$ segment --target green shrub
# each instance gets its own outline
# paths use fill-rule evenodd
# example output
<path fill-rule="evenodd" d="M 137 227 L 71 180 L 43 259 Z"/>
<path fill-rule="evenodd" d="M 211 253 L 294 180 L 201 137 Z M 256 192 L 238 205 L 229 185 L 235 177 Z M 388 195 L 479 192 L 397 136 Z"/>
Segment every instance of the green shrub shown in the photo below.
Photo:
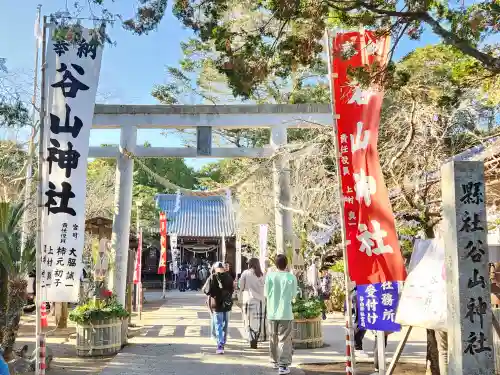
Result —
<path fill-rule="evenodd" d="M 344 273 L 344 263 L 343 259 L 342 259 L 335 261 L 335 262 L 330 268 L 331 271 L 335 272 Z"/>
<path fill-rule="evenodd" d="M 344 307 L 345 299 L 345 289 L 342 285 L 336 284 L 332 286 L 332 289 L 330 297 L 330 298 L 327 304 L 327 311 L 330 312 L 334 312 L 343 311 Z"/>
<path fill-rule="evenodd" d="M 343 311 L 344 307 L 345 299 L 345 279 L 343 273 L 341 274 L 332 275 L 332 287 L 330 297 L 326 304 L 328 313 L 334 312 Z"/>
<path fill-rule="evenodd" d="M 117 300 L 115 296 L 112 296 L 104 300 L 92 300 L 82 305 L 77 306 L 69 315 L 69 319 L 74 322 L 80 324 L 88 324 L 94 321 L 113 319 L 117 318 L 120 319 L 126 318 L 130 315 Z"/>
<path fill-rule="evenodd" d="M 293 302 L 292 307 L 294 315 L 294 319 L 313 319 L 321 316 L 322 312 L 325 307 L 325 305 L 323 301 L 316 297 L 308 299 L 297 299 Z"/>

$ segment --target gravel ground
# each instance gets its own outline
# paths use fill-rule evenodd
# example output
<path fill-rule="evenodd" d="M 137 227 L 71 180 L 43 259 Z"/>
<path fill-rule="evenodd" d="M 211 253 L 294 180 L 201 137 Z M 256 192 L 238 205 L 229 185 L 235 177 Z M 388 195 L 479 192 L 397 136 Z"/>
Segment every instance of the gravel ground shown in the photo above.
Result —
<path fill-rule="evenodd" d="M 53 354 L 54 358 L 51 364 L 51 368 L 47 371 L 47 375 L 90 375 L 99 374 L 103 369 L 114 357 L 92 357 L 84 358 L 76 356 L 75 345 L 75 326 L 70 322 L 68 322 L 69 327 L 66 329 L 60 329 L 54 330 L 55 324 L 54 318 L 49 312 L 49 326 L 47 336 L 47 346 Z M 23 315 L 21 323 L 19 335 L 16 344 L 16 349 L 28 344 L 30 353 L 35 349 L 35 313 Z M 153 314 L 159 309 L 164 302 L 162 301 L 156 301 L 144 305 L 143 315 Z M 133 332 L 138 332 L 139 328 L 130 330 Z"/>

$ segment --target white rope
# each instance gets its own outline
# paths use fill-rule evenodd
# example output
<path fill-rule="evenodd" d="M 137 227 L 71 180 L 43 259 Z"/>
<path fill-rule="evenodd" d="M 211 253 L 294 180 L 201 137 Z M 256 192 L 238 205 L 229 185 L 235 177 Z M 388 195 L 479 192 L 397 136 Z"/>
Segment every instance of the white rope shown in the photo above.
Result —
<path fill-rule="evenodd" d="M 284 159 L 289 159 L 310 151 L 314 149 L 315 144 L 312 142 L 296 145 L 286 145 L 277 150 L 266 162 L 252 167 L 247 175 L 227 186 L 212 190 L 202 191 L 194 190 L 183 188 L 173 183 L 167 179 L 155 173 L 140 159 L 124 148 L 121 152 L 131 159 L 133 159 L 138 163 L 140 167 L 153 177 L 156 181 L 167 189 L 176 190 L 178 195 L 201 196 L 208 196 L 225 195 L 228 189 L 231 191 L 237 190 L 259 171 L 269 167 L 273 160 L 282 155 Z M 285 153 L 287 149 L 292 149 L 292 151 Z"/>
<path fill-rule="evenodd" d="M 180 189 L 177 189 L 176 194 L 176 199 L 175 204 L 174 213 L 177 213 L 179 211 L 180 207 L 180 200 L 181 194 Z"/>

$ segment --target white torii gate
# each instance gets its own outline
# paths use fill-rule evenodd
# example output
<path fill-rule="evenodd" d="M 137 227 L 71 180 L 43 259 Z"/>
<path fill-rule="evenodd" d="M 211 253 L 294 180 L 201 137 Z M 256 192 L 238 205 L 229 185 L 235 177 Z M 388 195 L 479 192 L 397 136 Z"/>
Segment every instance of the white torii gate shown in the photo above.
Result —
<path fill-rule="evenodd" d="M 130 226 L 132 205 L 133 167 L 133 160 L 127 156 L 124 151 L 130 152 L 136 157 L 168 157 L 191 158 L 201 157 L 218 158 L 234 158 L 238 157 L 265 158 L 272 156 L 277 149 L 287 144 L 287 128 L 311 128 L 321 126 L 332 126 L 333 122 L 330 105 L 317 104 L 277 105 L 110 105 L 96 104 L 94 114 L 93 129 L 120 129 L 120 145 L 107 147 L 90 147 L 89 158 L 117 158 L 115 197 L 115 208 L 112 231 L 112 246 L 116 253 L 114 284 L 119 301 L 125 305 L 126 284 Z M 281 207 L 290 207 L 290 173 L 287 159 L 277 157 L 273 162 L 273 174 L 275 197 L 275 210 L 276 244 L 278 252 L 283 253 L 287 242 L 291 242 L 293 233 L 291 212 Z M 263 148 L 239 148 L 233 147 L 211 148 L 211 128 L 239 129 L 244 128 L 271 128 L 270 145 Z M 144 147 L 137 144 L 137 129 L 167 129 L 170 128 L 197 128 L 198 148 L 180 147 Z"/>

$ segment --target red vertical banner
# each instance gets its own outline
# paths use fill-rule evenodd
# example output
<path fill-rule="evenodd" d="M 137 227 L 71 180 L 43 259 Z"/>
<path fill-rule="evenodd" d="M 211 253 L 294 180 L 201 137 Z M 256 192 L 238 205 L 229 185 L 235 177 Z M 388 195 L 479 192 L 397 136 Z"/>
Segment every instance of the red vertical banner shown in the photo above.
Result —
<path fill-rule="evenodd" d="M 167 254 L 167 220 L 165 212 L 160 212 L 160 238 L 161 250 L 159 263 L 158 270 L 158 274 L 166 274 Z"/>
<path fill-rule="evenodd" d="M 394 217 L 381 170 L 377 148 L 378 132 L 383 95 L 382 91 L 374 87 L 367 88 L 360 85 L 351 78 L 349 72 L 361 68 L 379 67 L 386 64 L 390 43 L 390 38 L 385 36 L 379 37 L 370 31 L 338 33 L 333 40 L 332 57 L 333 86 L 337 119 L 337 134 L 339 149 L 339 171 L 341 175 L 342 197 L 346 233 L 348 265 L 350 278 L 359 285 L 390 281 L 401 281 L 405 279 L 406 273 L 395 227 Z"/>
<path fill-rule="evenodd" d="M 136 284 L 140 284 L 141 280 L 142 255 L 142 230 L 141 230 L 138 235 L 138 244 L 135 263 L 134 274 L 133 283 Z"/>

